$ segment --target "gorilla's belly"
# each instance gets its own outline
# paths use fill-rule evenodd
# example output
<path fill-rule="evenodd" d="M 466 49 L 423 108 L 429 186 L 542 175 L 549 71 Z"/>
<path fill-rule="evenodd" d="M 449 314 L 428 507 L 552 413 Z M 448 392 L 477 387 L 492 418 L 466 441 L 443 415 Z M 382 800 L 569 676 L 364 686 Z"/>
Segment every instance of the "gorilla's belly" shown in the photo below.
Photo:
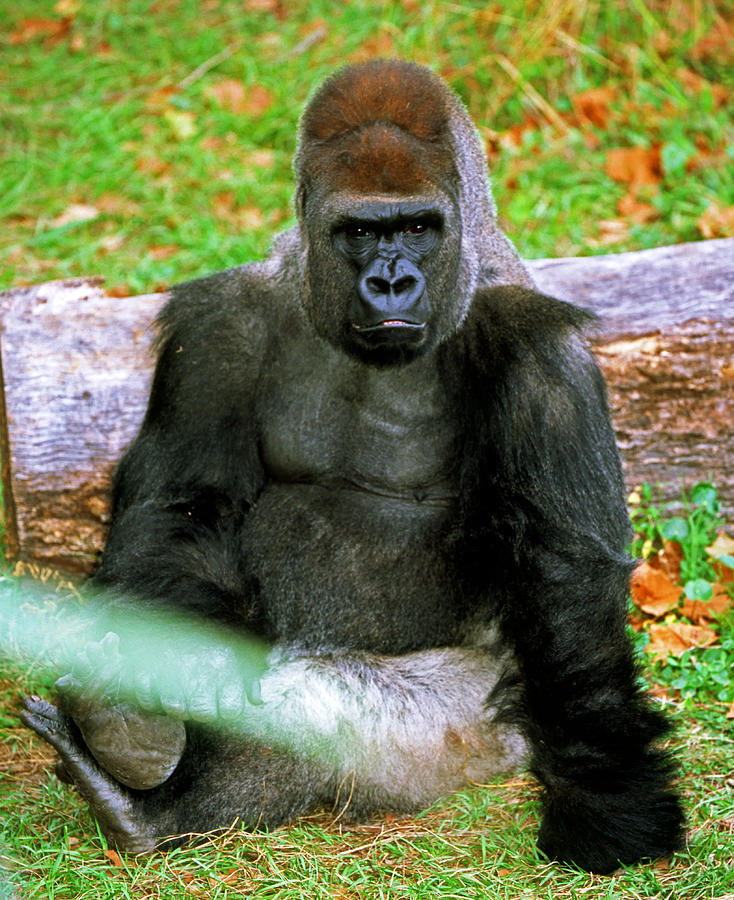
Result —
<path fill-rule="evenodd" d="M 302 484 L 270 484 L 246 519 L 243 538 L 248 560 L 248 573 L 258 588 L 270 639 L 309 647 L 348 648 L 393 653 L 450 643 L 456 633 L 462 603 L 455 595 L 457 579 L 452 577 L 453 554 L 446 534 L 452 507 L 448 500 L 416 500 L 382 496 L 346 487 L 336 488 Z"/>

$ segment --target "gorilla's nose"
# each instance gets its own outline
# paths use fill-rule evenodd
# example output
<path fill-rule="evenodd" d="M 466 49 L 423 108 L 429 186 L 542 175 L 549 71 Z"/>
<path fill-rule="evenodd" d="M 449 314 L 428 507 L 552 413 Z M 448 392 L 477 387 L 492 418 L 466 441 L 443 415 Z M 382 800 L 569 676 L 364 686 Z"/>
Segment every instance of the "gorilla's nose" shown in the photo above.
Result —
<path fill-rule="evenodd" d="M 425 291 L 425 284 L 422 274 L 413 264 L 406 260 L 399 260 L 396 265 L 378 259 L 365 271 L 359 281 L 358 289 L 361 299 L 376 312 L 390 316 L 407 315 L 418 305 Z"/>

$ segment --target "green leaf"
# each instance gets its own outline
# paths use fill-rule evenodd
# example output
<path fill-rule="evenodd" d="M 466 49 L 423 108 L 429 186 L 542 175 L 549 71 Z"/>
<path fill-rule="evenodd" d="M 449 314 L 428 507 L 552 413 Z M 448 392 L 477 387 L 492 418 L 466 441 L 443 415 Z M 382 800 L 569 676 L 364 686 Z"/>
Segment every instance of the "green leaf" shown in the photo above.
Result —
<path fill-rule="evenodd" d="M 682 543 L 688 538 L 690 531 L 688 523 L 686 520 L 680 517 L 674 517 L 668 521 L 662 526 L 661 533 L 666 540 L 674 540 Z"/>
<path fill-rule="evenodd" d="M 713 514 L 718 512 L 719 506 L 717 499 L 717 492 L 715 487 L 709 483 L 703 482 L 696 485 L 691 492 L 691 499 L 693 503 L 702 507 L 707 511 Z"/>
<path fill-rule="evenodd" d="M 713 591 L 712 584 L 703 579 L 696 579 L 687 582 L 684 588 L 685 596 L 690 599 L 699 600 L 707 600 L 711 598 Z"/>

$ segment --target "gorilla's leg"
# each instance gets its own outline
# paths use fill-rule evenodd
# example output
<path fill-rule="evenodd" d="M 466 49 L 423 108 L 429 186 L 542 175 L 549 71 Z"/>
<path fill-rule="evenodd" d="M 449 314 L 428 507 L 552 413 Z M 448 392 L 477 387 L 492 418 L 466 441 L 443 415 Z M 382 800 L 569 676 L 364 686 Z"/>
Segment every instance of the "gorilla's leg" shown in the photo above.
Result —
<path fill-rule="evenodd" d="M 163 785 L 148 791 L 131 790 L 116 781 L 98 765 L 89 752 L 72 720 L 62 711 L 38 697 L 26 697 L 20 719 L 59 752 L 65 772 L 87 802 L 105 837 L 114 847 L 134 852 L 167 849 L 208 833 L 220 831 L 238 823 L 250 828 L 275 827 L 288 819 L 311 810 L 326 797 L 325 785 L 328 774 L 321 765 L 275 748 L 260 746 L 241 739 L 223 738 L 192 727 L 188 733 L 187 747 L 176 771 Z"/>
<path fill-rule="evenodd" d="M 262 678 L 262 706 L 245 705 L 227 734 L 187 722 L 187 745 L 177 769 L 166 782 L 148 791 L 129 790 L 115 781 L 93 761 L 73 723 L 46 702 L 28 699 L 23 721 L 54 746 L 109 840 L 122 848 L 141 851 L 169 843 L 167 836 L 199 834 L 225 828 L 237 821 L 249 828 L 273 827 L 324 802 L 347 806 L 351 815 L 363 816 L 382 809 L 404 811 L 422 807 L 469 781 L 484 780 L 497 773 L 517 769 L 525 753 L 524 743 L 514 728 L 496 724 L 486 696 L 501 674 L 501 662 L 483 649 L 457 648 L 423 651 L 392 659 L 367 655 L 282 656 Z"/>

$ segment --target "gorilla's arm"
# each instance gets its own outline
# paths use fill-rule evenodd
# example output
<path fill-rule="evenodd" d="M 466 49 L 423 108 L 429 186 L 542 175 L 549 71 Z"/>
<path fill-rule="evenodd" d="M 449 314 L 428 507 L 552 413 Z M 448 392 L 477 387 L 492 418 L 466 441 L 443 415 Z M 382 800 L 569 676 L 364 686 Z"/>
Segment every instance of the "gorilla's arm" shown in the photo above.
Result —
<path fill-rule="evenodd" d="M 233 271 L 182 285 L 161 314 L 159 357 L 142 430 L 118 467 L 113 487 L 112 525 L 95 583 L 121 593 L 158 601 L 204 614 L 209 618 L 246 624 L 256 616 L 242 572 L 239 536 L 242 520 L 262 487 L 264 476 L 259 456 L 254 394 L 263 357 L 268 325 L 256 311 L 240 273 Z"/>
<path fill-rule="evenodd" d="M 593 871 L 606 872 L 646 857 L 666 856 L 680 846 L 683 818 L 676 795 L 670 790 L 671 767 L 665 756 L 651 745 L 665 731 L 665 723 L 640 691 L 631 646 L 624 629 L 630 562 L 623 552 L 629 529 L 620 464 L 608 413 L 604 382 L 577 328 L 583 324 L 581 311 L 535 295 L 491 291 L 476 297 L 476 318 L 468 323 L 465 346 L 473 388 L 466 412 L 469 424 L 462 496 L 470 498 L 464 513 L 469 543 L 469 565 L 498 598 L 501 628 L 517 654 L 524 691 L 518 716 L 532 749 L 532 767 L 546 788 L 545 812 L 538 844 L 550 857 L 573 862 Z M 482 407 L 486 397 L 495 397 L 492 408 Z"/>
<path fill-rule="evenodd" d="M 119 636 L 128 658 L 136 637 L 123 632 L 135 628 L 135 609 L 149 610 L 157 606 L 200 615 L 205 622 L 233 623 L 256 631 L 257 606 L 244 576 L 239 536 L 242 521 L 263 480 L 253 414 L 254 391 L 262 355 L 266 322 L 249 310 L 247 291 L 236 272 L 229 272 L 225 287 L 221 274 L 182 286 L 161 315 L 159 356 L 147 412 L 139 435 L 120 463 L 114 482 L 112 523 L 101 564 L 89 587 L 93 598 L 100 588 L 109 614 L 99 624 L 100 637 L 108 632 Z M 69 673 L 56 682 L 63 710 L 72 717 L 97 761 L 124 783 L 133 787 L 149 787 L 166 778 L 180 759 L 185 738 L 183 724 L 118 694 L 119 662 L 105 641 L 90 647 L 97 661 L 88 670 Z M 250 699 L 257 699 L 257 665 L 243 676 L 242 686 Z M 144 674 L 151 659 L 143 659 L 132 667 Z M 215 716 L 218 707 L 207 700 L 205 714 Z"/>

